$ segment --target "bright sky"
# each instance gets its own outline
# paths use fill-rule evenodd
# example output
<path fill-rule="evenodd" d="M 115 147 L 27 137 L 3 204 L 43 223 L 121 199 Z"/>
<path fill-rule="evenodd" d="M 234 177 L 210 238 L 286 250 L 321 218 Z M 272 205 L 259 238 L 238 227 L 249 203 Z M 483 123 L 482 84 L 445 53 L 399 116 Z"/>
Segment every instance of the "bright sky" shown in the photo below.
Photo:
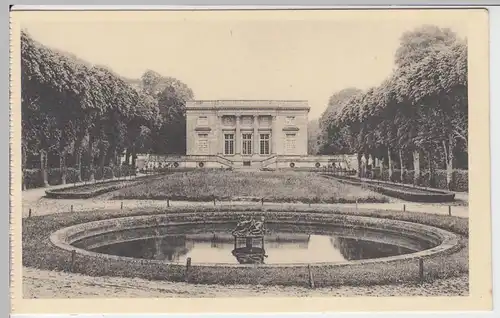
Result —
<path fill-rule="evenodd" d="M 395 54 L 402 33 L 424 24 L 433 24 L 444 27 L 449 27 L 463 37 L 467 35 L 467 10 L 442 11 L 435 10 L 373 11 L 343 11 L 327 11 L 209 12 L 45 12 L 18 12 L 22 28 L 26 28 L 35 39 L 46 45 L 73 53 L 90 63 L 108 66 L 117 73 L 129 78 L 139 78 L 146 69 L 152 69 L 163 75 L 178 78 L 192 88 L 196 99 L 307 99 L 311 105 L 310 119 L 319 117 L 324 110 L 331 94 L 348 87 L 364 89 L 377 85 L 391 73 Z"/>

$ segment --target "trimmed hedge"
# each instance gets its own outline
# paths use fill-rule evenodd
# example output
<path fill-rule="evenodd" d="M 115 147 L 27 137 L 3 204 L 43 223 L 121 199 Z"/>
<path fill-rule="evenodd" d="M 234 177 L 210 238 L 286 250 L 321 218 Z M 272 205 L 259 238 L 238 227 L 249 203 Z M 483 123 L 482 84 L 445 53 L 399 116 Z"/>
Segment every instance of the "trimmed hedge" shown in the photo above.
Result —
<path fill-rule="evenodd" d="M 160 174 L 140 176 L 130 179 L 109 179 L 109 178 L 98 180 L 94 183 L 90 183 L 81 185 L 64 187 L 65 188 L 45 190 L 46 196 L 55 199 L 85 199 L 94 197 L 106 193 L 118 190 L 128 186 L 134 185 L 144 181 L 153 179 L 157 177 L 162 177 L 167 173 Z"/>
<path fill-rule="evenodd" d="M 50 198 L 57 199 L 85 199 L 97 196 L 102 194 L 120 189 L 128 185 L 133 184 L 138 181 L 123 181 L 125 180 L 117 181 L 113 181 L 109 181 L 101 182 L 95 184 L 72 187 L 66 189 L 46 190 L 46 196 Z"/>
<path fill-rule="evenodd" d="M 439 169 L 434 171 L 434 184 L 431 186 L 430 179 L 430 174 L 429 170 L 421 170 L 421 176 L 416 185 L 420 186 L 460 192 L 468 192 L 468 170 L 454 170 L 452 178 L 451 189 L 448 189 L 447 184 L 447 171 Z M 393 171 L 392 178 L 389 179 L 389 171 L 385 169 L 380 172 L 373 173 L 373 179 L 400 183 L 401 170 L 397 169 Z M 414 184 L 414 170 L 405 170 L 403 177 L 403 184 Z"/>
<path fill-rule="evenodd" d="M 43 178 L 40 169 L 25 169 L 23 176 L 26 189 L 29 189 L 43 187 Z M 60 168 L 48 168 L 47 171 L 48 181 L 49 185 L 57 185 L 61 184 L 62 173 Z M 135 175 L 135 169 L 128 166 L 116 166 L 113 168 L 115 177 L 122 177 Z M 111 167 L 104 167 L 104 169 L 96 168 L 94 170 L 94 178 L 97 180 L 104 180 L 112 178 L 112 171 Z M 76 168 L 68 167 L 66 170 L 66 183 L 69 184 L 78 182 L 77 178 L 78 174 Z M 90 175 L 90 170 L 86 167 L 82 167 L 81 173 L 82 181 L 89 181 Z"/>
<path fill-rule="evenodd" d="M 421 188 L 412 188 L 402 184 L 398 185 L 394 184 L 384 184 L 381 180 L 379 184 L 376 180 L 369 180 L 365 179 L 361 180 L 357 178 L 342 176 L 332 176 L 341 182 L 348 184 L 363 186 L 381 194 L 412 202 L 430 202 L 434 203 L 443 202 L 450 202 L 454 201 L 455 194 L 450 192 L 434 190 L 429 190 Z M 325 177 L 331 177 L 327 173 Z"/>

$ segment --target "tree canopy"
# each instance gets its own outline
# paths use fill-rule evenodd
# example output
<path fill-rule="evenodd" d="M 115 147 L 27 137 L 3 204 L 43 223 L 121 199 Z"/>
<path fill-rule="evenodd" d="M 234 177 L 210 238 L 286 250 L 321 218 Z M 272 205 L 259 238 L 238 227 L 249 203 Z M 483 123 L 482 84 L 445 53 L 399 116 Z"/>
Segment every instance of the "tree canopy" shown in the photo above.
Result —
<path fill-rule="evenodd" d="M 418 172 L 422 161 L 421 153 L 429 158 L 428 165 L 442 165 L 450 171 L 454 165 L 467 166 L 467 162 L 457 162 L 455 156 L 459 152 L 467 152 L 468 125 L 467 76 L 467 41 L 459 38 L 450 30 L 427 25 L 402 34 L 400 41 L 400 46 L 395 53 L 395 68 L 393 74 L 378 86 L 362 91 L 349 88 L 350 96 L 346 98 L 338 98 L 346 95 L 344 90 L 333 95 L 321 119 L 322 133 L 326 137 L 321 148 L 322 153 L 352 152 L 391 162 L 397 152 L 400 167 L 412 168 Z M 408 165 L 407 156 L 413 157 L 413 162 Z"/>
<path fill-rule="evenodd" d="M 49 166 L 58 165 L 53 161 L 47 162 L 49 155 L 59 156 L 59 165 L 63 171 L 67 164 L 76 165 L 80 171 L 82 163 L 89 169 L 92 178 L 95 165 L 112 166 L 120 163 L 118 159 L 125 148 L 132 153 L 133 159 L 137 150 L 152 150 L 154 144 L 149 139 L 153 133 L 162 134 L 167 141 L 178 139 L 184 117 L 184 106 L 186 101 L 194 95 L 187 85 L 171 77 L 163 77 L 152 71 L 147 71 L 142 78 L 143 90 L 137 90 L 121 77 L 106 67 L 90 64 L 80 59 L 73 54 L 49 48 L 33 39 L 24 29 L 21 34 L 21 88 L 23 162 L 38 155 L 42 170 Z M 169 144 L 160 151 L 183 151 Z"/>

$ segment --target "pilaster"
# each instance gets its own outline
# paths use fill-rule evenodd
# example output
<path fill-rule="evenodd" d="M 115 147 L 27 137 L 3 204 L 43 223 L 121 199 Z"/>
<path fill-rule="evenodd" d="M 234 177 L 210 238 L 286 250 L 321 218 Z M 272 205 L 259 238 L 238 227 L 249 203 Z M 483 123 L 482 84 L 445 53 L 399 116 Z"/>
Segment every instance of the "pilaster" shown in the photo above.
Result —
<path fill-rule="evenodd" d="M 216 145 L 217 149 L 216 154 L 221 155 L 224 153 L 223 147 L 224 141 L 224 136 L 222 126 L 223 126 L 222 119 L 222 115 L 218 114 L 217 113 L 216 119 L 217 117 L 216 126 L 216 139 L 217 137 Z"/>
<path fill-rule="evenodd" d="M 258 115 L 254 115 L 253 120 L 253 153 L 257 155 L 259 154 L 259 139 L 258 124 L 259 126 L 258 117 L 259 119 Z"/>
<path fill-rule="evenodd" d="M 274 115 L 272 116 L 271 135 L 271 154 L 274 155 L 276 154 L 277 134 L 278 136 L 277 129 L 276 120 L 276 116 Z"/>
<path fill-rule="evenodd" d="M 241 117 L 238 113 L 236 116 L 236 124 L 235 143 L 235 154 L 240 155 L 241 153 L 241 141 L 240 122 L 240 117 Z"/>

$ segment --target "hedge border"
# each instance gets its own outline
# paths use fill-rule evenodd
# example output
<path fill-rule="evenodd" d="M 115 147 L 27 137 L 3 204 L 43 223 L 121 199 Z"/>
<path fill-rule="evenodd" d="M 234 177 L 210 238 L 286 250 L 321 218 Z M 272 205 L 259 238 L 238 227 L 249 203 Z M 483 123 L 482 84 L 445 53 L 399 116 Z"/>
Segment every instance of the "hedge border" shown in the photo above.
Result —
<path fill-rule="evenodd" d="M 112 180 L 108 180 L 110 181 L 101 182 L 94 184 L 90 184 L 54 190 L 46 190 L 45 192 L 47 198 L 56 199 L 86 199 L 94 197 L 102 194 L 120 189 L 126 186 L 133 185 L 139 181 Z M 88 187 L 89 186 L 95 186 L 96 188 L 88 191 L 80 192 L 65 192 L 68 190 L 74 190 L 80 188 Z"/>
<path fill-rule="evenodd" d="M 437 190 L 420 187 L 412 187 L 404 184 L 392 183 L 382 181 L 370 180 L 348 177 L 323 174 L 327 177 L 334 178 L 340 182 L 352 185 L 365 186 L 378 193 L 407 201 L 416 202 L 436 203 L 449 202 L 453 202 L 455 199 L 455 194 L 451 192 L 446 192 L 441 190 Z M 411 191 L 418 188 L 419 192 Z M 428 193 L 419 193 L 423 191 Z M 391 187 L 383 186 L 387 185 Z"/>
<path fill-rule="evenodd" d="M 56 189 L 50 189 L 45 191 L 47 198 L 56 199 L 86 199 L 98 196 L 99 195 L 137 184 L 145 179 L 147 179 L 162 176 L 169 173 L 164 173 L 160 174 L 148 175 L 134 177 L 131 179 L 107 179 L 93 183 L 80 184 L 75 186 L 70 186 L 62 188 Z M 75 188 L 76 190 L 94 186 L 97 188 L 79 192 L 74 192 Z"/>
<path fill-rule="evenodd" d="M 136 176 L 135 169 L 130 166 L 123 165 L 121 166 L 113 166 L 115 167 L 106 166 L 102 169 L 97 167 L 93 169 L 95 180 L 102 181 L 112 180 L 113 175 L 117 178 Z M 29 189 L 44 188 L 43 181 L 40 168 L 23 169 L 23 183 L 27 190 Z M 81 171 L 81 181 L 79 181 L 77 177 L 78 173 L 78 169 L 74 167 L 66 167 L 66 184 L 70 185 L 71 184 L 83 182 L 91 182 L 89 179 L 90 175 L 90 171 L 87 166 L 82 166 Z M 61 178 L 62 173 L 60 168 L 55 167 L 53 168 L 47 168 L 47 172 L 48 182 L 50 186 L 59 185 L 63 185 Z"/>
<path fill-rule="evenodd" d="M 338 209 L 333 213 L 328 209 L 288 209 L 274 208 L 260 209 L 244 207 L 232 207 L 207 208 L 184 207 L 180 208 L 159 208 L 119 210 L 110 210 L 55 214 L 28 218 L 23 220 L 23 265 L 42 269 L 70 271 L 71 252 L 55 247 L 50 241 L 50 237 L 54 232 L 63 228 L 82 223 L 131 216 L 159 215 L 163 217 L 167 215 L 181 216 L 187 213 L 193 213 L 199 218 L 206 220 L 210 215 L 223 212 L 227 214 L 240 213 L 278 213 L 283 212 L 302 220 L 312 217 L 342 217 L 365 216 L 377 218 L 382 222 L 386 219 L 417 223 L 431 226 L 461 235 L 458 244 L 453 250 L 426 257 L 426 279 L 431 279 L 461 276 L 468 273 L 468 220 L 464 218 L 418 213 L 399 212 L 384 210 L 370 210 Z M 414 259 L 405 259 L 388 262 L 379 262 L 346 266 L 311 266 L 314 276 L 319 278 L 316 285 L 321 286 L 394 284 L 418 280 L 418 262 Z M 243 279 L 239 267 L 223 266 L 206 271 L 203 266 L 193 266 L 192 281 L 199 283 L 226 283 L 289 285 L 303 285 L 307 283 L 307 266 L 297 267 L 284 266 L 274 267 L 244 267 L 245 274 L 252 273 L 253 280 Z M 130 262 L 115 262 L 99 257 L 87 258 L 79 254 L 73 271 L 94 276 L 111 276 L 140 277 L 153 280 L 164 279 L 167 272 L 169 281 L 185 281 L 184 272 L 185 266 L 161 263 L 162 264 L 141 261 L 132 266 Z M 224 273 L 226 280 L 222 282 L 220 278 Z M 296 277 L 293 282 L 285 277 Z M 270 282 L 265 280 L 271 277 L 276 277 Z"/>

